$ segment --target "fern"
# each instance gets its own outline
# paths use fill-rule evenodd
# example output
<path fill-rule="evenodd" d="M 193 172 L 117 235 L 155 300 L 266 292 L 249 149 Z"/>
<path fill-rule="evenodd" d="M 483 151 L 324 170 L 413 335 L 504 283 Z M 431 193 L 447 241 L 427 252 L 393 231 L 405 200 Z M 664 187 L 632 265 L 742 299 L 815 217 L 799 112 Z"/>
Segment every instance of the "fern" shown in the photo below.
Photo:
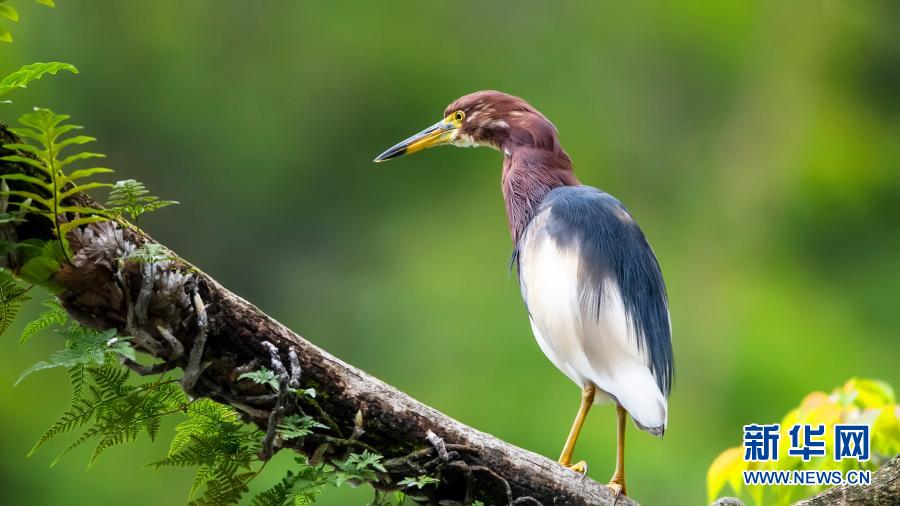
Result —
<path fill-rule="evenodd" d="M 247 483 L 258 473 L 252 472 L 251 465 L 259 460 L 257 454 L 260 449 L 261 432 L 249 429 L 242 423 L 234 410 L 208 399 L 199 399 L 187 408 L 188 420 L 176 426 L 176 435 L 172 441 L 166 458 L 152 464 L 156 469 L 166 466 L 198 466 L 189 497 L 193 498 L 201 487 L 205 487 L 204 495 L 196 500 L 195 504 L 236 504 L 248 489 Z"/>
<path fill-rule="evenodd" d="M 0 270 L 0 335 L 8 329 L 19 313 L 21 309 L 22 303 L 31 298 L 26 295 L 30 287 L 22 287 L 6 270 Z"/>
<path fill-rule="evenodd" d="M 264 367 L 262 367 L 258 370 L 241 374 L 237 379 L 248 379 L 258 384 L 267 385 L 275 391 L 279 391 L 279 382 L 276 374 L 272 371 Z"/>
<path fill-rule="evenodd" d="M 188 401 L 175 380 L 165 381 L 161 378 L 138 385 L 128 385 L 129 371 L 116 363 L 114 354 L 107 353 L 102 366 L 87 366 L 79 364 L 70 368 L 74 393 L 69 408 L 40 438 L 29 453 L 29 457 L 50 440 L 83 427 L 83 433 L 66 447 L 53 461 L 53 465 L 70 451 L 90 440 L 97 440 L 88 465 L 92 466 L 103 452 L 112 447 L 136 441 L 141 434 L 146 434 L 152 441 L 157 437 L 162 418 L 168 415 L 186 409 Z"/>
<path fill-rule="evenodd" d="M 272 487 L 256 495 L 251 502 L 252 506 L 305 506 L 313 504 L 321 493 L 324 487 L 329 481 L 325 465 L 311 466 L 303 457 L 295 457 L 296 471 L 288 470 L 279 482 Z"/>
<path fill-rule="evenodd" d="M 82 326 L 76 323 L 72 323 L 65 329 L 58 332 L 67 338 L 65 348 L 50 355 L 49 359 L 35 364 L 23 371 L 16 381 L 16 385 L 32 373 L 41 370 L 59 367 L 71 368 L 77 365 L 103 364 L 106 360 L 107 353 L 135 359 L 135 351 L 127 341 L 121 338 L 116 338 L 116 329 L 110 329 L 106 331 L 96 331 Z"/>
<path fill-rule="evenodd" d="M 402 480 L 397 483 L 397 485 L 409 488 L 414 487 L 418 488 L 420 490 L 426 486 L 441 482 L 436 478 L 425 475 L 421 475 L 417 477 L 406 477 Z"/>
<path fill-rule="evenodd" d="M 45 444 L 53 438 L 83 426 L 95 416 L 98 410 L 102 409 L 105 404 L 125 396 L 128 392 L 125 383 L 128 378 L 127 370 L 115 368 L 107 363 L 94 373 L 103 375 L 104 380 L 100 386 L 90 384 L 91 398 L 83 398 L 80 394 L 84 386 L 84 364 L 79 364 L 70 369 L 70 375 L 74 376 L 79 375 L 79 385 L 73 389 L 79 393 L 74 395 L 69 407 L 59 419 L 42 435 L 29 452 L 28 456 L 32 455 Z"/>
<path fill-rule="evenodd" d="M 0 98 L 16 88 L 26 88 L 30 82 L 41 79 L 46 74 L 54 75 L 63 70 L 76 74 L 78 73 L 78 69 L 71 64 L 58 62 L 38 62 L 23 66 L 16 71 L 8 75 L 0 81 Z"/>
<path fill-rule="evenodd" d="M 64 241 L 68 231 L 82 225 L 108 219 L 101 210 L 71 204 L 68 199 L 79 193 L 98 187 L 110 187 L 109 183 L 91 182 L 80 185 L 79 181 L 97 174 L 113 171 L 103 167 L 93 167 L 66 173 L 67 166 L 82 160 L 105 157 L 102 153 L 80 152 L 60 159 L 62 151 L 71 146 L 81 145 L 95 141 L 93 137 L 79 135 L 62 138 L 65 134 L 83 127 L 65 123 L 71 116 L 57 114 L 49 109 L 35 108 L 33 112 L 20 115 L 19 122 L 25 127 L 13 129 L 14 133 L 32 142 L 5 144 L 5 148 L 32 154 L 35 158 L 17 154 L 5 156 L 0 159 L 27 165 L 38 170 L 39 177 L 22 173 L 3 175 L 3 179 L 10 181 L 19 181 L 30 184 L 44 191 L 20 190 L 9 190 L 2 193 L 32 200 L 30 204 L 22 203 L 21 207 L 31 213 L 43 216 L 50 220 L 64 255 L 68 257 Z M 73 214 L 73 218 L 61 224 L 64 214 Z"/>
<path fill-rule="evenodd" d="M 106 206 L 108 211 L 119 216 L 126 214 L 137 224 L 140 215 L 179 203 L 175 201 L 161 200 L 157 197 L 150 195 L 144 184 L 133 179 L 129 179 L 116 182 L 111 191 Z"/>
<path fill-rule="evenodd" d="M 54 325 L 64 326 L 69 317 L 57 298 L 51 298 L 42 303 L 48 309 L 40 314 L 36 319 L 25 325 L 19 340 L 19 344 L 23 344 L 29 339 L 38 333 Z"/>
<path fill-rule="evenodd" d="M 312 433 L 314 428 L 329 428 L 307 415 L 299 415 L 295 414 L 284 418 L 281 423 L 277 426 L 277 431 L 283 440 L 299 439 L 307 436 Z"/>
<path fill-rule="evenodd" d="M 335 468 L 333 481 L 335 485 L 339 486 L 347 482 L 356 483 L 377 481 L 378 477 L 377 472 L 386 472 L 386 470 L 381 462 L 383 458 L 381 455 L 364 450 L 361 454 L 353 453 L 343 461 L 339 461 L 334 463 Z"/>

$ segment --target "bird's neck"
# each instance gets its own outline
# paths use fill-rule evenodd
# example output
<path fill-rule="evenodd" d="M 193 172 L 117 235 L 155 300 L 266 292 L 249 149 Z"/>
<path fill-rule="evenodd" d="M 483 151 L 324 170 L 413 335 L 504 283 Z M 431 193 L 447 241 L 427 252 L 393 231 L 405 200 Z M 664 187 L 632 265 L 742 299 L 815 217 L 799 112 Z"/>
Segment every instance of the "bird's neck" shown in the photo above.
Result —
<path fill-rule="evenodd" d="M 571 160 L 557 142 L 552 148 L 528 146 L 503 146 L 504 160 L 502 179 L 502 189 L 513 243 L 517 245 L 526 227 L 536 212 L 547 193 L 558 187 L 579 185 L 580 183 L 573 172 Z"/>

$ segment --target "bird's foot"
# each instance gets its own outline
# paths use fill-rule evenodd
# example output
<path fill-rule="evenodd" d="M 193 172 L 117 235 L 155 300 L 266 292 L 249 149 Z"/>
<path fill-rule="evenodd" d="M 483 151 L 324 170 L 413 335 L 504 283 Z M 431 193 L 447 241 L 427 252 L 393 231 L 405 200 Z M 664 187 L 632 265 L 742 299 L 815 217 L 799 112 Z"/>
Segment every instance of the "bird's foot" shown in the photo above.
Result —
<path fill-rule="evenodd" d="M 627 495 L 626 492 L 624 477 L 614 475 L 611 480 L 607 485 L 615 494 L 617 499 L 620 495 L 624 496 Z"/>
<path fill-rule="evenodd" d="M 588 464 L 584 461 L 580 461 L 574 464 L 569 464 L 560 462 L 563 466 L 580 474 L 584 476 L 588 470 Z"/>

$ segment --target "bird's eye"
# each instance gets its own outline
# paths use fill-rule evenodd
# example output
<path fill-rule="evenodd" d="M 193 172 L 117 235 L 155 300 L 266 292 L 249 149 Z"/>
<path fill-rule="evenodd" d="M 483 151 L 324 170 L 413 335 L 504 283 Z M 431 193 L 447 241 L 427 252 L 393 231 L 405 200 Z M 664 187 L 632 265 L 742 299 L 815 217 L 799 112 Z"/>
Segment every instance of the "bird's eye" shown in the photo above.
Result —
<path fill-rule="evenodd" d="M 464 119 L 465 115 L 466 114 L 462 111 L 456 111 L 454 114 L 454 119 L 459 122 L 460 122 Z"/>

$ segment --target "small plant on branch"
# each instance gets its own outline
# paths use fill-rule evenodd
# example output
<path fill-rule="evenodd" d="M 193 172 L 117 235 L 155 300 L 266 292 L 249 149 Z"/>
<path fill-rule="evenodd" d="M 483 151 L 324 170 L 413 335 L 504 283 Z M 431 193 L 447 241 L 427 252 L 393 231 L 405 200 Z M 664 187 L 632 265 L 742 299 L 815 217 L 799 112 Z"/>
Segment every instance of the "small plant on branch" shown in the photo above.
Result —
<path fill-rule="evenodd" d="M 106 206 L 108 211 L 113 214 L 119 216 L 126 214 L 137 224 L 141 215 L 145 213 L 152 212 L 167 206 L 178 204 L 176 201 L 162 200 L 155 196 L 150 195 L 144 184 L 133 179 L 129 179 L 116 182 L 111 191 Z"/>
<path fill-rule="evenodd" d="M 50 219 L 63 256 L 70 261 L 65 240 L 66 233 L 76 227 L 86 224 L 109 219 L 101 210 L 72 204 L 69 199 L 76 194 L 95 188 L 112 186 L 107 183 L 95 182 L 79 183 L 83 180 L 97 174 L 113 171 L 104 167 L 84 168 L 67 173 L 66 169 L 73 163 L 88 159 L 105 157 L 105 155 L 93 152 L 80 152 L 62 158 L 62 152 L 67 148 L 96 141 L 93 137 L 82 135 L 63 137 L 70 132 L 83 127 L 77 125 L 65 123 L 71 116 L 56 114 L 51 109 L 35 108 L 33 112 L 23 114 L 19 119 L 22 128 L 13 129 L 14 133 L 29 140 L 29 143 L 11 143 L 3 146 L 8 149 L 26 153 L 34 157 L 17 154 L 3 156 L 1 160 L 24 164 L 36 170 L 36 175 L 21 173 L 2 175 L 5 181 L 18 181 L 33 185 L 35 189 L 7 190 L 4 194 L 30 199 L 31 203 L 20 203 L 20 209 Z M 65 215 L 72 215 L 71 219 L 63 221 Z"/>

